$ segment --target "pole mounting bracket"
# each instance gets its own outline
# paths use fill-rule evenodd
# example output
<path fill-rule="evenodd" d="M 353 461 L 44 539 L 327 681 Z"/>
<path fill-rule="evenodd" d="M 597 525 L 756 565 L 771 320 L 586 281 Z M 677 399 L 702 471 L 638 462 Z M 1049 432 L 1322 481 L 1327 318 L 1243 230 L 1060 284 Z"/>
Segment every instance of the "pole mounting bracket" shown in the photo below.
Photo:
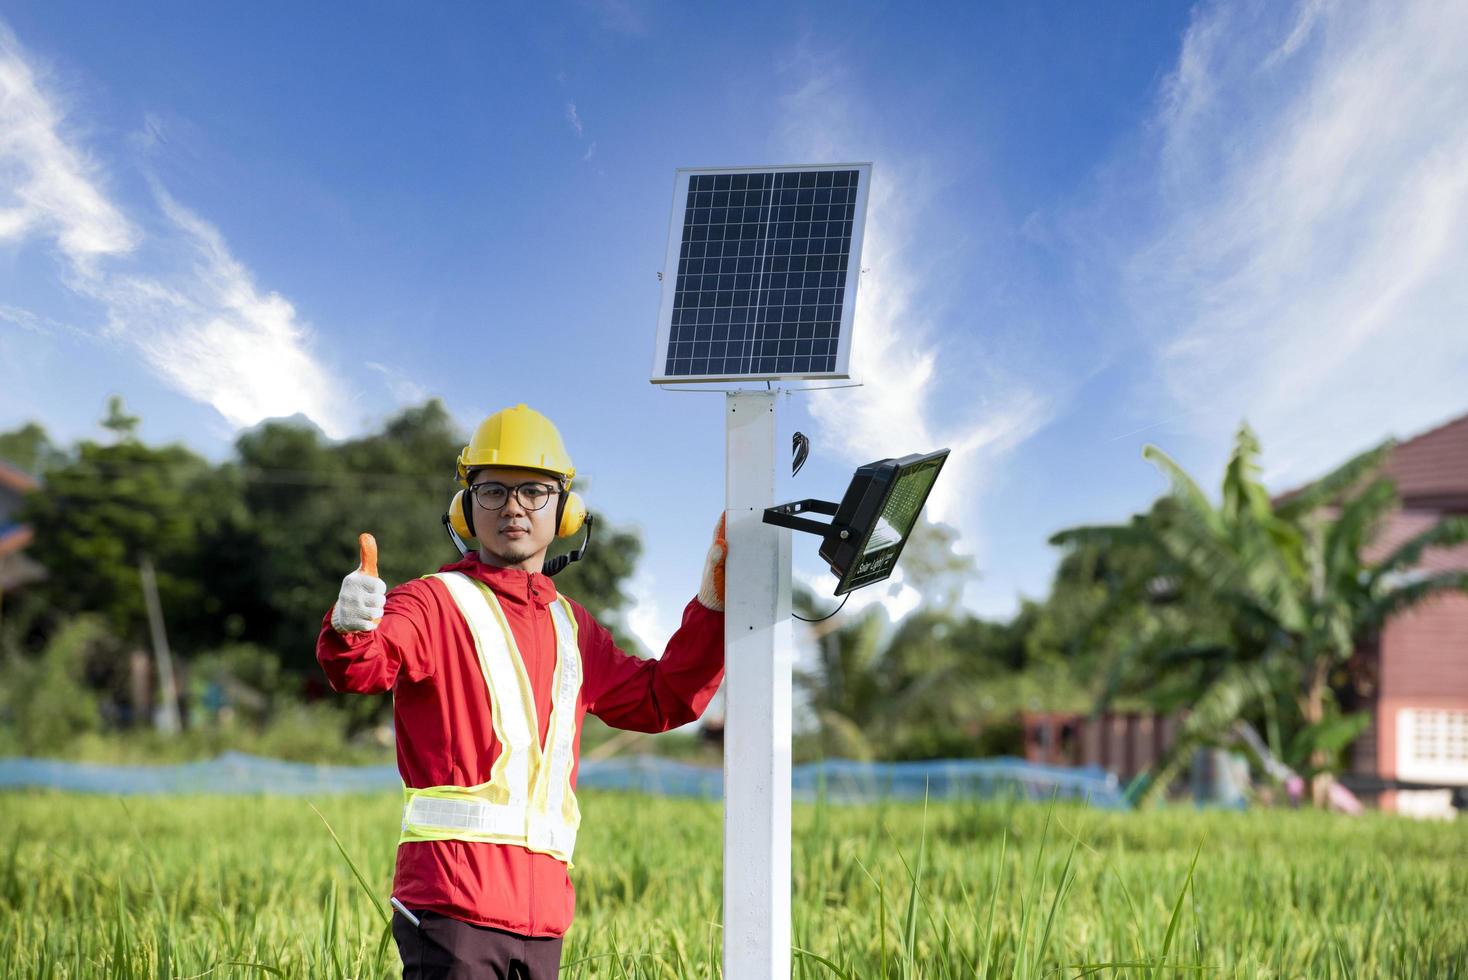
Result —
<path fill-rule="evenodd" d="M 820 522 L 797 516 L 802 513 L 809 512 L 833 516 L 837 513 L 838 503 L 815 499 L 804 499 L 766 508 L 763 514 L 763 523 L 819 535 L 824 538 L 836 530 L 833 524 Z"/>

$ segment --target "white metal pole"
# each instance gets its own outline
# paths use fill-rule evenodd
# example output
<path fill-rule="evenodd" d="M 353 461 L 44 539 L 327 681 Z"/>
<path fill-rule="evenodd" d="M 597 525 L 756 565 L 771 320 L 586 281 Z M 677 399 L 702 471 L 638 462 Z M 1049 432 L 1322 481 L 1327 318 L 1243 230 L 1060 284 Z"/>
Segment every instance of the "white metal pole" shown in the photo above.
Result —
<path fill-rule="evenodd" d="M 726 486 L 728 555 L 726 585 L 726 712 L 724 754 L 725 809 L 723 903 L 723 975 L 726 980 L 789 980 L 791 936 L 791 726 L 792 722 L 791 531 L 762 523 L 764 509 L 774 504 L 776 451 L 776 391 L 730 392 L 726 397 Z"/>

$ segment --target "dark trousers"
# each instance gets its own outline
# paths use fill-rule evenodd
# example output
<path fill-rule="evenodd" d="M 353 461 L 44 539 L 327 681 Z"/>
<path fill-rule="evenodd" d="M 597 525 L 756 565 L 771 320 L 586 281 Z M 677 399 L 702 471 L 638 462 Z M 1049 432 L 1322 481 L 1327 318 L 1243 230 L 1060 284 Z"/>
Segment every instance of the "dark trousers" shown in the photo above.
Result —
<path fill-rule="evenodd" d="M 560 966 L 562 938 L 530 937 L 469 923 L 431 912 L 414 910 L 421 923 L 416 927 L 398 911 L 393 913 L 392 930 L 404 965 L 403 980 L 556 980 Z"/>

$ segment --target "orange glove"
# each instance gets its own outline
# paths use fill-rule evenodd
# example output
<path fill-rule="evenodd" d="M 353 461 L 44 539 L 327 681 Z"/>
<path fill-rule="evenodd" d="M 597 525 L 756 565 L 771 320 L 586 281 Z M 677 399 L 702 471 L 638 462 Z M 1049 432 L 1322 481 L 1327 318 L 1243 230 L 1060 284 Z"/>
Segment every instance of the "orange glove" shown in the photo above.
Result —
<path fill-rule="evenodd" d="M 338 600 L 332 611 L 332 625 L 340 634 L 374 630 L 382 617 L 385 607 L 386 584 L 377 576 L 377 546 L 373 535 L 364 532 L 359 536 L 360 566 L 343 580 Z"/>
<path fill-rule="evenodd" d="M 723 611 L 725 607 L 725 563 L 727 555 L 726 515 L 721 515 L 712 544 L 708 552 L 698 596 L 700 603 L 711 610 Z"/>

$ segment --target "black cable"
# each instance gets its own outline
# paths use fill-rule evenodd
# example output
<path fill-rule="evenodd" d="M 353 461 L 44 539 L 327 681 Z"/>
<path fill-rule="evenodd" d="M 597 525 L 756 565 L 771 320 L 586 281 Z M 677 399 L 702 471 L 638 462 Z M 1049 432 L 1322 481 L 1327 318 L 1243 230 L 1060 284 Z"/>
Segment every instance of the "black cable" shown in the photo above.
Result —
<path fill-rule="evenodd" d="M 851 593 L 848 592 L 846 596 L 838 607 L 826 616 L 815 619 L 811 619 L 801 616 L 797 613 L 792 612 L 793 617 L 802 621 L 810 623 L 815 623 L 824 621 L 832 617 L 842 609 L 849 598 Z"/>

